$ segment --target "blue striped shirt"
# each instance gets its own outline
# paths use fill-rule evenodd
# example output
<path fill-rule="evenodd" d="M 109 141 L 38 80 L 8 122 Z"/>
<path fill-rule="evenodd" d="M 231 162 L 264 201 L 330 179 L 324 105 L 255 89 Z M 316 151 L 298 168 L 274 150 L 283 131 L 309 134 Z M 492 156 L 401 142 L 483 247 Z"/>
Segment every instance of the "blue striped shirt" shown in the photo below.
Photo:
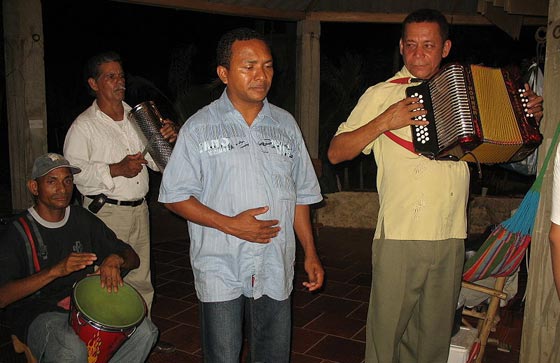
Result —
<path fill-rule="evenodd" d="M 184 201 L 192 196 L 208 207 L 224 215 L 234 216 L 246 210 L 266 206 L 270 208 L 268 212 L 256 217 L 265 220 L 278 219 L 282 231 L 268 244 L 251 243 L 215 229 L 189 222 L 190 256 L 198 298 L 204 302 L 228 301 L 243 295 L 255 298 L 265 295 L 277 300 L 285 300 L 291 294 L 294 271 L 295 249 L 295 236 L 293 225 L 296 204 L 313 204 L 322 200 L 319 185 L 299 128 L 294 119 L 288 112 L 265 101 L 262 109 L 250 127 L 240 113 L 235 109 L 224 91 L 221 97 L 197 112 L 182 127 L 172 154 L 164 172 L 158 201 L 165 203 Z"/>

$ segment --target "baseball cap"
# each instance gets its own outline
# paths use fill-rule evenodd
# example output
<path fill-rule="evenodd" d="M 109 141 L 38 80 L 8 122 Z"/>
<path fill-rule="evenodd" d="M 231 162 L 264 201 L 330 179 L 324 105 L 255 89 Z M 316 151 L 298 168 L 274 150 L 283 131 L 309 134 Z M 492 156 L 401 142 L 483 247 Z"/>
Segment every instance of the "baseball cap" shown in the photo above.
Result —
<path fill-rule="evenodd" d="M 51 171 L 58 168 L 64 167 L 68 167 L 73 175 L 81 172 L 81 169 L 75 166 L 70 165 L 67 159 L 65 159 L 62 155 L 54 153 L 48 153 L 38 157 L 35 161 L 32 170 L 31 178 L 36 179 L 40 177 L 45 175 Z"/>

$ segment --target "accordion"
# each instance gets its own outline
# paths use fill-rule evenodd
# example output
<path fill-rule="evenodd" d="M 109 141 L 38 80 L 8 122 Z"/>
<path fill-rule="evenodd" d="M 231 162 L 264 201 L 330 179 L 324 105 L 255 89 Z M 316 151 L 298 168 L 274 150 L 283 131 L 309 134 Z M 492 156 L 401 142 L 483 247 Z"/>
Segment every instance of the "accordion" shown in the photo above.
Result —
<path fill-rule="evenodd" d="M 429 125 L 423 126 L 412 125 L 412 141 L 417 153 L 433 159 L 447 159 L 490 164 L 512 162 L 523 160 L 539 146 L 542 140 L 536 120 L 526 110 L 527 99 L 521 95 L 524 91 L 523 84 L 515 80 L 506 70 L 481 66 L 452 63 L 442 68 L 429 80 L 417 86 L 412 86 L 406 89 L 407 96 L 418 97 L 429 114 L 415 119 L 429 121 Z"/>

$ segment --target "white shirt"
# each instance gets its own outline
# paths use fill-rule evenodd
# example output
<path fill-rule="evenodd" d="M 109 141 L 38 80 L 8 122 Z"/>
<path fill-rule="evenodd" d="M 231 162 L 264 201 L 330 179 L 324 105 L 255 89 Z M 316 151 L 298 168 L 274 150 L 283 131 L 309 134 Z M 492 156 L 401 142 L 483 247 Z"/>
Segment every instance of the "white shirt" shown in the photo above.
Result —
<path fill-rule="evenodd" d="M 120 162 L 125 156 L 143 151 L 145 146 L 144 138 L 138 134 L 128 115 L 131 107 L 123 102 L 124 110 L 124 119 L 120 121 L 115 121 L 99 109 L 96 100 L 92 105 L 77 117 L 69 129 L 65 139 L 63 154 L 72 165 L 78 166 L 82 171 L 74 176 L 75 184 L 82 195 L 96 195 L 102 193 L 113 199 L 124 201 L 138 200 L 145 196 L 149 188 L 149 178 L 146 166 L 138 175 L 130 179 L 122 176 L 114 177 L 110 175 L 109 165 Z M 150 168 L 154 170 L 158 170 L 152 158 L 146 153 L 146 159 Z"/>

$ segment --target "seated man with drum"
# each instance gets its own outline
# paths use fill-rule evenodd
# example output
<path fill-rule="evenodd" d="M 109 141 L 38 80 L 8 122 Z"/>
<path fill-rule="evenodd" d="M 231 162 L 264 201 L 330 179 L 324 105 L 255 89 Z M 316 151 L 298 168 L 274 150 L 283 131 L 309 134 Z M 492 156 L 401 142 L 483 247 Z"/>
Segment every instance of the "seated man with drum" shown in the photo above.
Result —
<path fill-rule="evenodd" d="M 121 301 L 125 291 L 135 290 L 123 283 L 121 272 L 139 267 L 140 262 L 137 254 L 130 246 L 123 242 L 97 217 L 80 206 L 70 205 L 74 185 L 73 174 L 80 173 L 80 169 L 72 165 L 61 155 L 49 153 L 36 158 L 27 186 L 34 198 L 34 205 L 12 221 L 0 241 L 0 308 L 6 307 L 6 314 L 15 335 L 27 344 L 35 357 L 41 362 L 88 362 L 88 358 L 103 355 L 107 345 L 102 339 L 114 339 L 105 335 L 107 331 L 116 331 L 124 342 L 112 357 L 111 362 L 145 362 L 157 338 L 158 330 L 149 319 L 144 319 L 146 310 L 145 304 L 139 295 L 137 299 L 140 303 L 139 316 L 135 317 L 136 325 L 128 327 L 126 331 L 120 331 L 106 321 L 102 323 L 87 320 L 96 312 L 82 312 L 79 325 L 90 324 L 98 331 L 95 339 L 88 340 L 75 331 L 73 311 L 82 304 L 72 291 L 84 279 L 96 279 L 93 293 L 84 294 L 95 300 L 94 308 L 102 311 L 106 319 L 111 320 L 109 312 L 114 310 L 116 301 Z M 122 326 L 122 314 L 113 318 Z M 68 314 L 71 300 L 72 313 Z M 124 304 L 133 306 L 135 301 Z"/>

